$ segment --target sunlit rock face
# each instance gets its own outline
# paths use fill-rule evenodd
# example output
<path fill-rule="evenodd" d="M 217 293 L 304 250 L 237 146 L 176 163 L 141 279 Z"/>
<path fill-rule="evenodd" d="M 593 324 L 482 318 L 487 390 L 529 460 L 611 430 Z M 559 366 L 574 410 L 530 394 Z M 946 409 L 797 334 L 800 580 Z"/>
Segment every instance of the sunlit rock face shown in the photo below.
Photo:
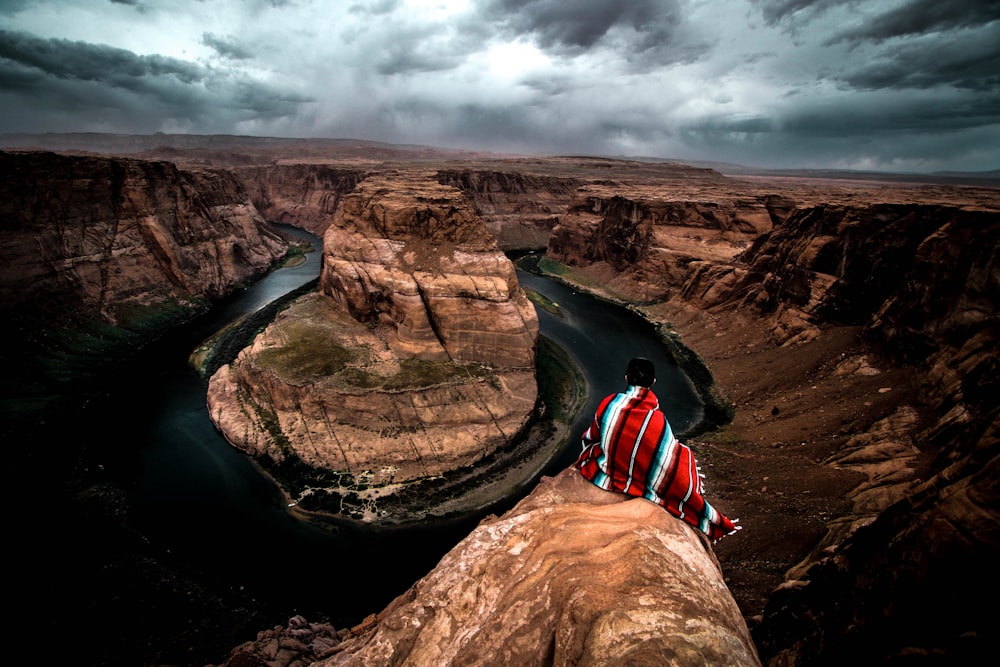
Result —
<path fill-rule="evenodd" d="M 717 665 L 754 667 L 760 663 L 745 623 L 723 579 L 722 572 L 709 544 L 699 533 L 650 502 L 602 491 L 570 468 L 554 478 L 544 478 L 528 497 L 501 517 L 489 517 L 443 558 L 436 568 L 335 648 L 331 657 L 316 663 L 325 667 L 401 664 L 418 665 L 654 665 L 678 667 Z"/>
<path fill-rule="evenodd" d="M 368 179 L 347 197 L 324 238 L 324 261 L 320 289 L 359 321 L 392 328 L 389 347 L 399 355 L 434 361 L 479 362 L 505 368 L 534 367 L 534 344 L 538 330 L 537 314 L 517 282 L 515 270 L 459 190 L 408 174 L 405 178 L 386 176 Z"/>
<path fill-rule="evenodd" d="M 316 506 L 318 496 L 366 489 L 372 493 L 392 493 L 402 485 L 470 466 L 514 440 L 528 423 L 538 394 L 534 366 L 538 323 L 536 311 L 517 282 L 515 270 L 459 191 L 419 174 L 386 174 L 363 182 L 345 198 L 324 237 L 324 258 L 319 291 L 294 301 L 231 365 L 220 369 L 209 381 L 208 401 L 211 417 L 230 442 L 256 457 L 278 463 L 303 463 L 311 470 L 335 473 L 335 484 L 309 493 L 302 506 Z"/>

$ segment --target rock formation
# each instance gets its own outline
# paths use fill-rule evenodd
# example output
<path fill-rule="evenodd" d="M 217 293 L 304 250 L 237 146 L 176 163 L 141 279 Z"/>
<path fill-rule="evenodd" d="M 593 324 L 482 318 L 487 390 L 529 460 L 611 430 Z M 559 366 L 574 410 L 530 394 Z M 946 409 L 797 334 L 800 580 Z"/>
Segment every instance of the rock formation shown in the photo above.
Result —
<path fill-rule="evenodd" d="M 443 169 L 437 172 L 437 178 L 440 183 L 458 188 L 470 199 L 478 215 L 483 218 L 490 232 L 505 249 L 532 248 L 545 247 L 552 229 L 567 206 L 575 190 L 586 182 L 582 178 L 528 172 L 520 170 L 470 169 Z"/>
<path fill-rule="evenodd" d="M 338 168 L 320 164 L 287 164 L 264 167 L 250 167 L 238 169 L 234 171 L 243 183 L 256 208 L 265 219 L 303 229 L 321 238 L 332 221 L 335 212 L 342 198 L 367 176 L 367 171 L 361 168 Z"/>
<path fill-rule="evenodd" d="M 754 347 L 778 346 L 789 351 L 818 342 L 846 326 L 857 326 L 873 357 L 916 369 L 920 389 L 912 404 L 889 402 L 869 419 L 866 432 L 841 431 L 823 466 L 861 473 L 862 481 L 846 496 L 854 505 L 846 514 L 833 517 L 809 556 L 788 571 L 786 582 L 776 590 L 753 633 L 762 656 L 770 665 L 823 664 L 917 656 L 978 661 L 989 653 L 990 628 L 1000 617 L 994 576 L 979 582 L 982 606 L 965 604 L 953 581 L 957 570 L 987 572 L 1000 547 L 1000 517 L 995 473 L 1000 456 L 996 376 L 998 327 L 1000 214 L 995 206 L 891 202 L 801 207 L 754 238 L 750 247 L 727 258 L 716 252 L 687 253 L 676 272 L 665 269 L 661 257 L 676 252 L 676 236 L 642 224 L 607 224 L 631 217 L 604 213 L 606 204 L 591 206 L 599 214 L 588 219 L 566 217 L 553 235 L 554 255 L 575 266 L 582 285 L 608 276 L 608 265 L 621 271 L 613 296 L 633 303 L 656 295 L 647 277 L 659 275 L 662 303 L 645 305 L 650 318 L 678 321 L 695 311 L 715 329 L 728 318 L 737 323 L 755 312 L 767 336 Z M 865 372 L 865 359 L 843 359 L 832 376 Z M 616 203 L 635 220 L 644 220 L 645 200 Z M 738 514 L 754 500 L 732 496 L 725 500 Z M 566 243 L 571 238 L 587 238 L 587 243 Z"/>
<path fill-rule="evenodd" d="M 224 431 L 256 455 L 295 462 L 334 461 L 338 485 L 361 499 L 359 517 L 377 515 L 379 494 L 397 484 L 470 463 L 519 428 L 532 404 L 532 326 L 488 231 L 526 215 L 533 228 L 513 235 L 522 239 L 552 227 L 548 253 L 566 280 L 635 308 L 701 355 L 736 408 L 733 423 L 692 443 L 713 479 L 713 495 L 746 529 L 709 549 L 697 534 L 664 513 L 556 478 L 546 480 L 512 512 L 487 519 L 410 590 L 358 628 L 337 630 L 299 618 L 235 650 L 229 664 L 292 664 L 297 660 L 360 664 L 451 656 L 456 664 L 488 652 L 534 664 L 598 662 L 611 655 L 636 662 L 754 664 L 781 666 L 856 663 L 986 664 L 999 614 L 994 562 L 1000 550 L 997 375 L 999 210 L 995 189 L 951 191 L 784 180 L 727 179 L 708 171 L 624 161 L 559 159 L 408 169 L 371 163 L 302 166 L 241 157 L 227 144 L 227 164 L 257 164 L 228 171 L 178 168 L 169 162 L 32 153 L 0 153 L 4 182 L 0 284 L 5 314 L 16 313 L 5 365 L 12 381 L 26 384 L 20 354 L 29 338 L 21 324 L 67 324 L 64 315 L 128 326 L 220 296 L 268 266 L 285 246 L 267 230 L 248 193 L 275 218 L 330 232 L 322 291 L 296 301 L 211 383 L 209 404 Z M 472 445 L 427 424 L 452 424 L 472 408 Z M 91 492 L 88 499 L 117 498 L 102 528 L 119 520 L 128 533 L 124 493 Z M 513 323 L 491 347 L 480 309 Z M 745 589 L 771 582 L 760 608 Z M 234 615 L 223 609 L 214 627 L 229 627 Z M 317 489 L 301 489 L 300 505 L 308 505 Z M 99 567 L 104 584 L 116 568 Z M 107 583 L 109 598 L 125 594 Z"/>
<path fill-rule="evenodd" d="M 666 299 L 688 280 L 695 262 L 725 262 L 747 247 L 793 204 L 779 196 L 712 193 L 701 199 L 665 195 L 661 184 L 624 189 L 619 187 L 591 185 L 580 189 L 549 240 L 545 256 L 555 261 L 572 266 L 586 266 L 588 278 L 600 280 L 611 293 L 620 292 L 635 301 L 657 301 Z"/>
<path fill-rule="evenodd" d="M 308 643 L 293 641 L 304 634 L 302 619 L 233 650 L 226 664 L 234 666 L 252 660 L 278 659 L 285 665 L 301 659 L 319 666 L 440 665 L 650 665 L 700 667 L 704 665 L 759 666 L 760 662 L 745 623 L 724 582 L 721 569 L 706 538 L 648 501 L 603 492 L 570 469 L 556 476 L 544 478 L 530 495 L 501 517 L 489 517 L 443 558 L 436 568 L 378 614 L 353 629 L 333 636 L 320 627 L 307 629 Z"/>
<path fill-rule="evenodd" d="M 995 210 L 933 206 L 873 206 L 862 208 L 809 211 L 791 220 L 795 241 L 762 242 L 755 265 L 789 247 L 809 248 L 779 271 L 771 264 L 769 294 L 777 296 L 786 280 L 800 287 L 777 299 L 757 299 L 761 304 L 788 303 L 798 322 L 809 312 L 819 323 L 851 318 L 864 323 L 864 335 L 882 356 L 919 370 L 920 406 L 934 406 L 924 419 L 909 420 L 910 428 L 884 434 L 884 422 L 847 442 L 844 451 L 829 460 L 834 466 L 868 466 L 907 443 L 937 458 L 925 475 L 897 475 L 892 493 L 872 494 L 875 481 L 885 477 L 889 469 L 868 468 L 869 481 L 851 492 L 857 517 L 851 531 L 835 530 L 790 576 L 795 585 L 784 587 L 771 601 L 756 636 L 778 665 L 805 660 L 852 660 L 867 654 L 979 662 L 992 655 L 991 635 L 1000 617 L 997 577 L 977 577 L 976 605 L 964 601 L 968 595 L 955 589 L 956 572 L 989 572 L 1000 548 L 1000 478 L 1000 407 L 997 374 L 1000 313 L 1000 214 Z M 807 289 L 799 277 L 826 269 L 829 285 L 825 290 Z M 794 639 L 786 634 L 793 625 L 800 631 Z"/>
<path fill-rule="evenodd" d="M 220 369 L 209 382 L 209 413 L 229 441 L 254 456 L 278 464 L 297 460 L 316 470 L 338 473 L 338 482 L 296 498 L 302 507 L 332 509 L 326 494 L 337 496 L 364 488 L 365 519 L 379 518 L 376 499 L 406 484 L 468 467 L 519 437 L 533 411 L 537 392 L 534 370 L 538 317 L 516 279 L 514 268 L 459 191 L 420 174 L 370 177 L 344 198 L 325 235 L 320 294 L 306 296 L 286 310 L 231 366 Z"/>
<path fill-rule="evenodd" d="M 287 242 L 265 228 L 263 220 L 232 173 L 225 171 L 184 171 L 167 162 L 65 156 L 54 154 L 0 152 L 0 169 L 4 174 L 0 213 L 4 242 L 0 252 L 0 299 L 6 307 L 52 300 L 62 308 L 71 302 L 116 324 L 130 307 L 153 307 L 170 301 L 205 300 L 221 297 L 243 282 L 269 268 L 287 249 Z"/>
<path fill-rule="evenodd" d="M 488 518 L 446 556 L 433 571 L 387 607 L 372 624 L 331 650 L 332 657 L 318 662 L 321 666 L 406 664 L 435 665 L 614 665 L 643 664 L 681 667 L 706 665 L 751 666 L 760 664 L 746 626 L 722 578 L 722 572 L 706 539 L 651 503 L 601 491 L 570 469 L 554 478 L 545 478 L 531 495 L 500 518 Z"/>
<path fill-rule="evenodd" d="M 249 200 L 239 180 L 230 171 L 180 170 L 173 163 L 120 158 L 72 156 L 38 152 L 0 152 L 0 303 L 5 321 L 3 353 L 6 371 L 1 394 L 5 397 L 31 392 L 42 394 L 61 391 L 57 386 L 82 380 L 108 360 L 163 333 L 166 329 L 205 310 L 213 302 L 269 269 L 288 250 L 288 242 L 270 230 Z"/>

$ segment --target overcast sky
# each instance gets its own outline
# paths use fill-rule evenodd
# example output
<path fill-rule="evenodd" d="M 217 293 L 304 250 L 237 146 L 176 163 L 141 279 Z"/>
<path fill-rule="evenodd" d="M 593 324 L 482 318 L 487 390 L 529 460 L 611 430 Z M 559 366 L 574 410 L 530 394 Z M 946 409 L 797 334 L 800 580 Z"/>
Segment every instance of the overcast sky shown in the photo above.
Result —
<path fill-rule="evenodd" d="M 580 154 L 720 161 L 766 167 L 871 169 L 914 172 L 1000 169 L 1000 0 L 0 0 L 0 132 L 109 131 L 347 138 L 532 154 Z"/>

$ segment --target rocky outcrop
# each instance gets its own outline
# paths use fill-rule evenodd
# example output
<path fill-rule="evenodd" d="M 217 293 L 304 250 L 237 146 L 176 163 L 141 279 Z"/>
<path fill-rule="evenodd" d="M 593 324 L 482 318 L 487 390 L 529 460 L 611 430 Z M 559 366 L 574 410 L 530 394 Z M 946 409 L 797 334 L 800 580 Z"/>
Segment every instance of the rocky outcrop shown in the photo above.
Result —
<path fill-rule="evenodd" d="M 512 263 L 505 257 L 459 191 L 438 184 L 424 175 L 370 177 L 345 197 L 324 237 L 324 260 L 319 293 L 303 297 L 281 314 L 230 366 L 223 367 L 210 379 L 208 397 L 210 416 L 232 444 L 275 467 L 300 463 L 335 482 L 315 483 L 303 492 L 290 491 L 301 508 L 341 512 L 343 495 L 358 495 L 361 508 L 348 511 L 370 521 L 386 517 L 377 500 L 409 483 L 467 468 L 517 439 L 531 417 L 537 395 L 534 365 L 538 321 L 533 307 L 518 284 Z"/>
<path fill-rule="evenodd" d="M 232 651 L 226 663 L 234 667 L 254 657 L 271 659 L 286 666 L 295 656 L 323 667 L 400 664 L 425 665 L 504 665 L 534 666 L 647 664 L 679 667 L 711 665 L 752 666 L 761 665 L 745 623 L 724 582 L 720 566 L 704 536 L 647 501 L 603 492 L 570 468 L 557 476 L 544 478 L 528 497 L 501 517 L 489 517 L 443 558 L 436 568 L 378 614 L 349 631 L 335 634 L 294 619 L 287 630 L 277 628 Z M 294 646 L 300 647 L 297 656 L 288 655 Z"/>
<path fill-rule="evenodd" d="M 657 664 L 667 666 L 726 665 L 731 667 L 760 665 L 743 620 L 723 580 L 722 573 L 706 540 L 650 502 L 602 492 L 571 468 L 555 478 L 544 479 L 531 495 L 501 518 L 486 519 L 426 576 L 379 614 L 373 625 L 334 648 L 335 655 L 318 663 L 323 666 L 348 665 L 370 666 L 390 664 L 451 665 L 507 664 L 529 666 Z"/>
<path fill-rule="evenodd" d="M 433 361 L 478 362 L 500 367 L 533 368 L 538 323 L 534 308 L 518 285 L 515 270 L 458 190 L 422 178 L 392 176 L 368 179 L 346 198 L 334 224 L 324 236 L 324 265 L 319 288 L 358 321 L 386 326 L 389 346 L 398 355 Z"/>
<path fill-rule="evenodd" d="M 735 421 L 753 438 L 730 442 L 731 432 L 698 444 L 712 470 L 713 495 L 735 511 L 747 529 L 710 550 L 693 531 L 642 504 L 549 479 L 511 513 L 489 518 L 413 588 L 359 627 L 340 631 L 297 617 L 234 654 L 230 664 L 363 663 L 387 656 L 402 663 L 437 655 L 472 661 L 483 652 L 533 661 L 600 662 L 610 654 L 667 665 L 679 649 L 699 665 L 724 652 L 723 664 L 755 664 L 756 656 L 724 587 L 740 586 L 737 559 L 758 559 L 753 576 L 771 574 L 786 540 L 811 540 L 751 623 L 753 642 L 768 665 L 894 662 L 987 664 L 991 633 L 1000 620 L 994 563 L 1000 551 L 998 468 L 996 207 L 927 202 L 902 190 L 867 192 L 853 198 L 842 189 L 796 184 L 773 188 L 623 162 L 594 163 L 571 207 L 559 213 L 551 250 L 572 281 L 632 305 L 658 323 L 686 325 L 685 343 L 725 341 L 711 369 L 721 379 L 740 377 Z M 327 274 L 324 292 L 296 301 L 209 387 L 213 416 L 251 451 L 293 467 L 304 461 L 334 460 L 325 482 L 354 497 L 360 518 L 378 518 L 380 495 L 405 478 L 414 479 L 472 461 L 519 427 L 535 384 L 530 371 L 482 362 L 484 334 L 470 313 L 503 293 L 507 268 L 468 275 L 467 249 L 490 244 L 447 231 L 447 221 L 468 219 L 467 204 L 441 181 L 473 194 L 483 215 L 499 221 L 519 210 L 539 226 L 566 192 L 567 181 L 541 207 L 518 203 L 512 191 L 537 192 L 548 182 L 503 177 L 510 165 L 449 173 L 428 169 L 418 182 L 350 193 L 353 166 L 295 171 L 303 180 L 261 181 L 254 195 L 277 218 L 313 224 L 354 206 L 351 220 L 335 233 L 346 253 L 326 251 L 346 271 Z M 207 301 L 268 265 L 284 245 L 263 228 L 240 178 L 219 171 L 180 169 L 169 163 L 82 157 L 4 154 L 2 304 L 35 311 L 36 323 L 81 314 L 122 327 L 152 310 Z M 23 382 L 24 318 L 8 318 L 7 377 Z M 197 624 L 185 603 L 205 592 L 156 575 L 149 577 L 185 600 L 184 624 Z M 239 615 L 215 602 L 195 609 L 219 617 L 205 628 L 228 628 Z M 457 444 L 457 413 L 472 414 L 473 443 Z M 298 507 L 307 507 L 327 490 L 306 484 L 294 489 Z M 102 570 L 90 592 L 111 595 L 110 566 L 94 560 Z M 770 477 L 781 464 L 795 468 L 785 479 L 809 481 L 780 488 Z M 466 308 L 447 309 L 444 285 L 458 289 Z M 80 544 L 95 533 L 81 515 L 72 514 Z M 912 368 L 920 386 L 908 390 L 897 367 Z M 114 523 L 127 514 L 123 498 L 107 516 Z M 452 425 L 447 434 L 428 430 L 425 420 Z M 646 168 L 659 184 L 628 179 Z M 471 334 L 441 336 L 440 323 Z M 100 614 L 101 604 L 88 600 L 77 608 Z M 754 360 L 755 375 L 730 373 Z M 826 358 L 809 355 L 812 345 L 830 351 Z M 816 481 L 839 491 L 823 496 Z M 577 168 L 553 159 L 551 169 Z M 91 562 L 77 558 L 81 576 Z M 107 341 L 102 328 L 89 341 Z"/>
<path fill-rule="evenodd" d="M 1000 307 L 1000 213 L 987 210 L 905 206 L 837 211 L 837 240 L 825 243 L 827 267 L 838 267 L 825 316 L 864 319 L 866 339 L 885 357 L 920 369 L 921 404 L 934 407 L 931 418 L 915 422 L 906 437 L 897 432 L 878 439 L 883 447 L 911 439 L 918 449 L 937 455 L 928 480 L 910 475 L 895 486 L 903 492 L 869 509 L 870 522 L 839 543 L 819 545 L 824 549 L 796 569 L 796 583 L 776 593 L 756 634 L 777 665 L 812 660 L 852 659 L 874 649 L 881 655 L 981 662 L 991 655 L 990 636 L 1000 617 L 996 577 L 978 578 L 976 606 L 961 602 L 967 595 L 955 589 L 955 573 L 987 571 L 1000 553 L 1000 407 L 997 375 Z M 870 461 L 877 448 L 871 445 L 850 456 L 835 456 L 830 463 L 843 467 Z M 798 244 L 825 248 L 815 240 L 827 226 L 817 221 L 806 227 L 815 234 L 797 234 Z M 868 484 L 851 493 L 857 506 L 871 502 Z M 795 637 L 786 634 L 791 626 L 799 628 Z"/>
<path fill-rule="evenodd" d="M 882 309 L 908 313 L 903 319 L 929 328 L 922 335 L 924 343 L 917 341 L 917 332 L 889 334 L 894 361 L 909 363 L 921 360 L 945 338 L 942 323 L 966 320 L 969 326 L 980 326 L 983 318 L 982 290 L 972 286 L 979 294 L 969 294 L 964 282 L 988 280 L 985 276 L 967 277 L 965 267 L 977 264 L 955 264 L 953 256 L 963 244 L 977 245 L 976 235 L 989 234 L 997 213 L 949 206 L 880 204 L 860 206 L 824 206 L 797 210 L 774 230 L 757 238 L 751 248 L 739 258 L 741 267 L 720 269 L 731 277 L 725 290 L 719 288 L 719 271 L 703 264 L 685 286 L 685 298 L 697 299 L 700 307 L 711 307 L 737 296 L 739 306 L 750 306 L 774 318 L 776 343 L 782 344 L 810 340 L 822 324 L 874 324 Z M 919 250 L 932 255 L 940 268 L 913 275 L 914 261 Z M 906 294 L 916 284 L 934 292 L 921 303 Z M 962 302 L 971 296 L 973 301 L 967 305 Z"/>

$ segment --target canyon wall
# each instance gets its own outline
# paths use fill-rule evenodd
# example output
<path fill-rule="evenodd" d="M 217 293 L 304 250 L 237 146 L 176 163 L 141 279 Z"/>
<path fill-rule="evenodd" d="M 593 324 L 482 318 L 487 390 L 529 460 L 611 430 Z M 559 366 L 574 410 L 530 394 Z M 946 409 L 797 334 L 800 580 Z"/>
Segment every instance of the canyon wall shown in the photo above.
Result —
<path fill-rule="evenodd" d="M 367 176 L 368 172 L 362 168 L 339 168 L 321 164 L 284 164 L 262 167 L 247 167 L 234 170 L 242 182 L 257 210 L 268 221 L 290 225 L 307 231 L 319 237 L 324 235 L 342 198 Z"/>
<path fill-rule="evenodd" d="M 854 196 L 844 187 L 731 181 L 710 172 L 606 161 L 576 173 L 565 160 L 551 163 L 564 174 L 550 180 L 510 176 L 518 167 L 419 169 L 420 175 L 358 165 L 270 167 L 227 171 L 180 169 L 168 162 L 32 153 L 1 153 L 4 182 L 0 290 L 13 330 L 5 363 L 20 383 L 24 345 L 54 322 L 79 325 L 81 316 L 122 328 L 208 302 L 267 269 L 287 246 L 266 229 L 254 201 L 275 217 L 326 234 L 323 289 L 293 303 L 210 386 L 209 404 L 222 430 L 255 455 L 329 464 L 346 489 L 385 487 L 468 463 L 518 430 L 534 404 L 533 343 L 537 328 L 490 232 L 526 216 L 532 228 L 509 237 L 522 240 L 551 227 L 548 260 L 566 281 L 631 306 L 695 349 L 739 400 L 731 428 L 692 443 L 711 465 L 712 498 L 747 529 L 713 546 L 663 513 L 573 484 L 574 478 L 547 479 L 511 513 L 489 518 L 425 577 L 378 615 L 353 630 L 330 630 L 316 645 L 295 644 L 300 622 L 233 651 L 231 665 L 257 655 L 286 664 L 299 655 L 334 664 L 377 664 L 381 659 L 505 656 L 538 665 L 626 659 L 702 663 L 799 665 L 882 661 L 983 662 L 999 613 L 994 561 L 1000 552 L 997 372 L 1000 225 L 995 193 L 932 194 L 870 188 Z M 789 541 L 802 542 L 806 550 L 782 568 L 762 610 L 735 609 L 730 591 L 751 577 L 771 581 L 775 563 L 746 574 L 744 563 Z M 508 322 L 491 343 L 485 322 Z M 910 369 L 914 390 L 905 389 L 898 369 Z M 483 424 L 470 445 L 459 434 Z M 793 462 L 778 486 L 783 459 Z"/>
<path fill-rule="evenodd" d="M 630 301 L 657 301 L 669 298 L 685 283 L 697 262 L 717 263 L 730 260 L 791 209 L 794 203 L 777 195 L 730 192 L 675 193 L 665 184 L 625 187 L 590 185 L 579 189 L 547 243 L 546 256 L 554 261 L 571 266 L 586 267 L 588 278 L 602 282 L 610 292 L 620 292 Z"/>
<path fill-rule="evenodd" d="M 875 364 L 913 368 L 917 395 L 903 393 L 863 420 L 845 416 L 815 455 L 826 457 L 818 467 L 860 473 L 861 481 L 845 495 L 852 508 L 827 515 L 825 531 L 802 561 L 791 567 L 752 630 L 763 658 L 770 665 L 815 664 L 922 656 L 926 659 L 977 659 L 988 652 L 989 627 L 998 620 L 996 577 L 980 579 L 975 607 L 953 585 L 957 570 L 985 572 L 1000 551 L 1000 513 L 996 489 L 999 455 L 997 392 L 1000 218 L 997 206 L 977 203 L 870 201 L 799 207 L 769 228 L 749 228 L 741 240 L 727 219 L 711 221 L 709 232 L 699 232 L 698 246 L 729 236 L 719 252 L 690 245 L 691 225 L 672 226 L 694 206 L 676 203 L 669 215 L 651 213 L 660 200 L 636 193 L 612 194 L 581 207 L 585 212 L 565 216 L 553 234 L 549 254 L 571 268 L 569 278 L 622 301 L 636 303 L 655 322 L 706 321 L 717 336 L 729 335 L 724 323 L 756 322 L 763 338 L 746 345 L 748 355 L 768 346 L 786 350 L 788 360 L 853 326 Z M 809 381 L 816 394 L 849 375 L 879 373 L 863 360 L 843 355 L 834 373 L 812 368 Z M 758 500 L 723 497 L 724 506 L 740 514 L 740 505 L 771 502 L 764 493 Z M 697 349 L 711 349 L 710 332 L 690 338 Z M 759 444 L 745 443 L 741 458 L 752 459 Z M 769 421 L 782 419 L 775 395 Z M 837 413 L 837 405 L 818 403 L 818 412 Z M 757 377 L 758 392 L 773 383 Z M 767 373 L 783 372 L 777 362 Z M 725 543 L 720 558 L 727 565 Z"/>
<path fill-rule="evenodd" d="M 505 249 L 540 248 L 547 244 L 550 233 L 571 199 L 575 190 L 586 182 L 583 178 L 483 168 L 485 169 L 442 169 L 437 172 L 437 179 L 440 183 L 458 188 L 470 199 L 477 214 L 484 220 L 489 231 Z"/>
<path fill-rule="evenodd" d="M 209 304 L 268 270 L 288 249 L 288 242 L 268 229 L 237 178 L 229 171 L 179 169 L 172 163 L 120 158 L 73 156 L 36 152 L 0 152 L 0 302 L 5 322 L 2 351 L 6 367 L 2 394 L 18 411 L 25 406 L 24 392 L 45 397 L 100 370 L 100 366 L 207 308 Z"/>
<path fill-rule="evenodd" d="M 201 300 L 221 297 L 246 280 L 265 271 L 287 248 L 286 241 L 263 227 L 263 221 L 238 180 L 228 171 L 183 171 L 167 162 L 65 156 L 41 153 L 0 153 L 0 169 L 3 173 L 0 219 L 5 242 L 0 250 L 0 298 L 6 307 L 51 301 L 62 307 L 72 303 L 115 324 L 126 307 L 152 305 L 171 300 Z"/>

